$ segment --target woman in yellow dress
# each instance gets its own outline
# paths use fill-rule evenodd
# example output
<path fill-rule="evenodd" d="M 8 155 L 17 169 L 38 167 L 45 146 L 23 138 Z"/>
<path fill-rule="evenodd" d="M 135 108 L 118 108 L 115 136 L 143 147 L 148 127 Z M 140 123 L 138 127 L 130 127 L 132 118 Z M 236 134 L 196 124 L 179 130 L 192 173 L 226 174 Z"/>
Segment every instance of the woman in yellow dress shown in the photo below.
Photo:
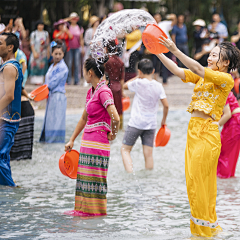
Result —
<path fill-rule="evenodd" d="M 188 128 L 185 155 L 185 170 L 187 190 L 191 213 L 190 225 L 191 233 L 199 236 L 210 237 L 216 234 L 221 228 L 218 223 L 215 207 L 216 205 L 217 188 L 216 175 L 218 160 L 221 148 L 221 142 L 218 127 L 218 122 L 221 116 L 229 93 L 234 85 L 234 81 L 229 72 L 233 69 L 237 69 L 240 64 L 240 51 L 229 42 L 225 42 L 213 48 L 208 59 L 208 68 L 204 67 L 194 60 L 182 53 L 171 40 L 161 37 L 158 41 L 169 49 L 188 69 L 179 68 L 173 61 L 161 54 L 157 55 L 164 65 L 175 75 L 181 78 L 183 82 L 191 82 L 195 84 L 191 102 L 187 110 L 191 113 L 191 117 Z"/>

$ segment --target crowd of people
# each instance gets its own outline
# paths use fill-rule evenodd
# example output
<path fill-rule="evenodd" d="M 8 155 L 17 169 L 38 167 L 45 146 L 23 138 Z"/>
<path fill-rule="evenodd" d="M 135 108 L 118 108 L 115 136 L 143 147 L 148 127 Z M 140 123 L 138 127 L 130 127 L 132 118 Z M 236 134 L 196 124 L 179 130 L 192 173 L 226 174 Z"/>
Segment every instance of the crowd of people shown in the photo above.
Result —
<path fill-rule="evenodd" d="M 51 40 L 59 39 L 63 41 L 65 54 L 64 59 L 69 69 L 68 78 L 66 84 L 69 85 L 71 84 L 88 86 L 85 80 L 81 80 L 83 76 L 82 70 L 84 61 L 91 55 L 90 50 L 90 44 L 98 25 L 106 18 L 100 18 L 96 16 L 91 16 L 89 20 L 89 26 L 86 30 L 81 26 L 78 14 L 74 11 L 67 18 L 59 20 L 53 24 L 53 33 L 51 34 L 44 30 L 44 23 L 40 20 L 36 22 L 35 30 L 29 35 L 29 30 L 25 29 L 22 18 L 17 18 L 13 23 L 12 19 L 7 26 L 1 24 L 0 32 L 13 32 L 19 37 L 20 41 L 19 54 L 23 54 L 26 59 L 25 63 L 28 68 L 24 67 L 23 71 L 25 80 L 29 77 L 31 84 L 42 85 L 49 65 L 53 62 L 50 51 L 50 44 Z M 194 42 L 193 48 L 191 52 L 192 57 L 202 65 L 207 67 L 207 57 L 214 46 L 228 39 L 229 36 L 227 28 L 221 21 L 220 15 L 217 12 L 212 15 L 211 23 L 207 26 L 203 19 L 197 19 L 192 23 L 195 29 L 193 33 L 188 32 L 185 22 L 185 17 L 181 14 L 177 16 L 173 14 L 166 15 L 166 19 L 162 21 L 162 17 L 160 13 L 155 13 L 154 17 L 159 27 L 164 31 L 168 38 L 172 40 L 182 52 L 189 56 L 188 38 L 193 38 Z M 160 61 L 156 57 L 146 50 L 141 40 L 141 34 L 145 28 L 140 28 L 127 35 L 122 39 L 119 39 L 118 46 L 123 46 L 127 50 L 122 53 L 120 49 L 119 56 L 124 63 L 124 80 L 126 81 L 135 76 L 137 71 L 136 67 L 136 63 L 144 57 L 151 59 L 153 61 L 155 72 L 155 79 L 159 80 L 161 75 L 163 84 L 167 84 L 167 79 L 171 74 Z M 239 22 L 236 30 L 230 37 L 231 42 L 240 48 L 239 31 Z M 184 67 L 184 65 L 174 56 L 170 52 L 165 54 L 169 58 L 177 62 L 179 66 Z M 236 72 L 236 78 L 240 75 Z M 72 82 L 72 75 L 74 80 Z"/>
<path fill-rule="evenodd" d="M 32 98 L 24 89 L 26 81 L 24 77 L 27 70 L 27 59 L 29 59 L 28 69 L 31 83 L 36 84 L 47 83 L 49 90 L 49 94 L 40 142 L 53 143 L 65 143 L 66 102 L 65 85 L 71 83 L 72 60 L 74 63 L 74 84 L 79 84 L 80 66 L 79 59 L 84 56 L 85 60 L 82 66 L 83 78 L 91 87 L 87 93 L 85 109 L 69 141 L 65 146 L 65 151 L 71 151 L 77 136 L 83 131 L 81 143 L 75 198 L 75 209 L 65 213 L 70 215 L 88 217 L 107 215 L 107 176 L 110 153 L 110 141 L 114 140 L 121 126 L 123 89 L 128 89 L 135 93 L 131 111 L 131 116 L 122 143 L 121 152 L 124 166 L 127 172 L 132 172 L 133 168 L 131 151 L 138 137 L 141 137 L 146 169 L 153 169 L 153 158 L 152 154 L 155 133 L 157 126 L 157 115 L 159 100 L 163 106 L 162 126 L 166 125 L 169 106 L 163 85 L 156 80 L 161 64 L 163 83 L 167 84 L 168 72 L 177 76 L 185 83 L 191 82 L 195 85 L 191 102 L 188 108 L 191 117 L 188 128 L 185 158 L 186 180 L 187 190 L 191 212 L 190 228 L 193 235 L 211 237 L 221 230 L 216 215 L 217 176 L 227 178 L 234 176 L 240 148 L 240 108 L 237 100 L 231 91 L 234 85 L 234 81 L 231 72 L 238 70 L 240 66 L 239 33 L 234 34 L 231 39 L 233 43 L 225 41 L 228 36 L 227 27 L 220 22 L 219 14 L 213 14 L 213 21 L 207 28 L 205 23 L 201 18 L 194 21 L 195 54 L 193 58 L 189 58 L 187 29 L 182 15 L 169 14 L 163 22 L 159 13 L 153 16 L 168 38 L 160 37 L 158 42 L 170 50 L 168 54 L 151 55 L 142 45 L 141 37 L 143 28 L 135 29 L 125 36 L 125 51 L 121 52 L 118 38 L 105 44 L 105 49 L 109 56 L 104 62 L 91 58 L 90 43 L 100 22 L 99 17 L 91 16 L 90 27 L 86 32 L 77 23 L 80 17 L 75 13 L 71 13 L 68 19 L 62 19 L 55 23 L 52 41 L 42 22 L 37 22 L 35 31 L 30 34 L 30 55 L 24 55 L 23 44 L 27 37 L 27 32 L 19 18 L 5 28 L 0 36 L 0 56 L 2 60 L 0 72 L 0 185 L 16 186 L 11 174 L 10 159 L 31 159 L 34 112 L 29 102 Z M 224 126 L 220 137 L 219 126 Z M 205 56 L 207 64 L 201 59 Z"/>

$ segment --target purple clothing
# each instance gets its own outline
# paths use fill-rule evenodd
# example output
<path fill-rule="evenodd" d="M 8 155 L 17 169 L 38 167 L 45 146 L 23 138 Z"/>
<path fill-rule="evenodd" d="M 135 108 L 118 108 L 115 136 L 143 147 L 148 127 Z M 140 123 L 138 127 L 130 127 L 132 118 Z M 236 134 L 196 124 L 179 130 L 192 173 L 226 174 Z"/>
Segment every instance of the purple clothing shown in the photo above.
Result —
<path fill-rule="evenodd" d="M 75 26 L 70 25 L 69 30 L 72 33 L 73 37 L 70 41 L 69 39 L 69 45 L 70 49 L 76 49 L 80 47 L 80 35 L 84 32 L 83 28 L 79 29 L 81 28 L 77 25 Z"/>
<path fill-rule="evenodd" d="M 86 99 L 86 104 L 85 108 L 88 114 L 88 120 L 84 130 L 84 132 L 91 132 L 99 130 L 103 130 L 107 132 L 111 132 L 111 119 L 106 109 L 110 105 L 114 104 L 113 95 L 111 91 L 107 86 L 105 81 L 101 81 L 97 86 L 94 92 L 93 88 L 89 89 Z"/>

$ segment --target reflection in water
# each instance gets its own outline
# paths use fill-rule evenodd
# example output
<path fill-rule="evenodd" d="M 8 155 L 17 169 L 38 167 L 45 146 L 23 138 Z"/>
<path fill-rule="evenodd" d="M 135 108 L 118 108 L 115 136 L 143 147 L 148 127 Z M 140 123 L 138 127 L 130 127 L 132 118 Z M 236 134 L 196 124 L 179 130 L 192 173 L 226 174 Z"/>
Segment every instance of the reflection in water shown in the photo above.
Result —
<path fill-rule="evenodd" d="M 168 118 L 168 127 L 173 132 L 167 147 L 154 149 L 154 170 L 150 171 L 145 170 L 141 143 L 139 139 L 132 151 L 135 175 L 126 173 L 123 166 L 120 151 L 123 132 L 119 133 L 116 141 L 111 144 L 111 156 L 108 177 L 108 216 L 85 220 L 77 217 L 63 215 L 64 211 L 74 209 L 75 181 L 62 175 L 58 167 L 58 159 L 63 154 L 64 144 L 41 144 L 37 142 L 42 126 L 43 118 L 37 117 L 35 127 L 35 141 L 33 156 L 33 160 L 11 162 L 13 177 L 22 188 L 12 188 L 0 186 L 0 239 L 80 239 L 139 239 L 202 239 L 191 236 L 189 225 L 190 212 L 185 184 L 184 163 L 184 154 L 189 114 L 183 110 L 170 111 Z M 229 179 L 218 179 L 217 213 L 223 232 L 212 239 L 240 239 L 240 190 L 239 177 Z M 81 116 L 67 116 L 67 141 L 71 135 L 78 121 Z M 79 150 L 81 136 L 75 142 L 75 149 Z M 129 117 L 129 112 L 124 114 L 125 128 Z M 240 169 L 238 165 L 236 175 L 240 175 Z M 160 111 L 157 119 L 161 119 Z"/>

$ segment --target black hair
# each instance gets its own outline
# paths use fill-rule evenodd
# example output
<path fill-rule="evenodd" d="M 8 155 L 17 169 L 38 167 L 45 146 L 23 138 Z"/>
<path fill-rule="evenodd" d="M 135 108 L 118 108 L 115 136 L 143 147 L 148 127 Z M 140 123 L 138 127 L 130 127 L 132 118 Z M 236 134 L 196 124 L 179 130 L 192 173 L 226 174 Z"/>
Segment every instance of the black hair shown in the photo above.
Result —
<path fill-rule="evenodd" d="M 117 48 L 115 41 L 116 40 L 111 40 L 113 41 L 109 41 L 106 46 L 109 53 L 115 53 L 117 49 L 116 46 Z"/>
<path fill-rule="evenodd" d="M 44 25 L 44 22 L 41 20 L 37 20 L 35 24 L 35 28 L 37 29 L 37 27 L 39 24 Z"/>
<path fill-rule="evenodd" d="M 94 59 L 94 58 L 88 57 L 90 58 L 86 59 L 84 66 L 87 72 L 92 69 L 95 74 L 98 78 L 102 78 L 103 77 L 105 68 L 104 67 L 104 63 L 107 62 L 108 58 L 105 58 L 102 64 L 102 60 L 104 59 L 101 59 L 101 62 L 97 60 Z"/>
<path fill-rule="evenodd" d="M 146 59 L 142 59 L 138 64 L 138 69 L 144 74 L 152 74 L 153 70 L 154 69 L 153 64 L 151 60 L 144 58 Z"/>
<path fill-rule="evenodd" d="M 229 60 L 230 62 L 228 68 L 228 72 L 232 71 L 230 70 L 238 69 L 240 66 L 240 50 L 235 46 L 232 43 L 228 42 L 224 42 L 218 45 L 217 45 L 220 49 L 218 63 L 220 59 L 223 61 Z"/>
<path fill-rule="evenodd" d="M 12 45 L 13 45 L 13 53 L 15 53 L 19 47 L 19 40 L 17 36 L 13 33 L 5 33 L 5 32 L 0 35 L 7 36 L 5 40 L 7 46 Z"/>
<path fill-rule="evenodd" d="M 177 15 L 177 19 L 179 16 L 183 16 L 185 19 L 185 15 L 182 13 L 181 13 Z"/>
<path fill-rule="evenodd" d="M 56 46 L 52 47 L 51 52 L 53 53 L 55 49 L 62 49 L 63 53 L 65 53 L 65 45 L 63 41 L 59 39 L 55 39 L 54 41 L 58 44 Z"/>

